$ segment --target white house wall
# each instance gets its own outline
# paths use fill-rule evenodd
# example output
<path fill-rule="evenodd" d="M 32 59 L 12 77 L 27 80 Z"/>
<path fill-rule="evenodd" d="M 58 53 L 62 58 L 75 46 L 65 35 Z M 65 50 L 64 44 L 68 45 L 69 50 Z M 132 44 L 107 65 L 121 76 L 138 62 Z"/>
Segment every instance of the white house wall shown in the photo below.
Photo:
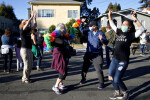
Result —
<path fill-rule="evenodd" d="M 101 18 L 98 20 L 98 25 L 100 25 L 100 27 L 106 27 L 107 26 L 108 16 L 105 16 Z M 112 18 L 116 20 L 117 22 L 117 27 L 120 28 L 121 26 L 122 20 L 121 16 L 113 15 L 112 14 Z"/>
<path fill-rule="evenodd" d="M 148 32 L 150 32 L 150 17 L 137 13 L 137 17 L 140 22 L 142 21 L 140 20 L 144 20 L 143 26 L 147 29 Z M 129 12 L 127 12 L 122 14 L 124 14 L 128 17 L 127 18 L 132 20 L 132 18 Z M 137 25 L 136 24 L 135 22 L 134 24 L 136 29 L 138 29 Z"/>
<path fill-rule="evenodd" d="M 117 27 L 120 28 L 122 24 L 125 19 L 129 19 L 132 20 L 130 13 L 130 11 L 128 12 L 123 12 L 122 14 L 126 16 L 121 16 L 116 14 L 112 14 L 112 19 L 115 19 L 117 22 Z M 150 17 L 148 16 L 147 16 L 137 13 L 138 20 L 141 22 L 141 20 L 145 21 L 143 22 L 143 26 L 147 29 L 148 32 L 150 32 Z M 106 27 L 107 26 L 108 16 L 104 16 L 98 19 L 98 20 L 100 27 Z M 136 29 L 138 29 L 137 25 L 134 23 Z"/>
<path fill-rule="evenodd" d="M 144 24 L 146 24 L 144 26 L 147 30 L 148 31 L 150 32 L 150 17 L 145 16 L 138 14 L 138 16 L 137 16 L 139 21 L 144 20 Z"/>

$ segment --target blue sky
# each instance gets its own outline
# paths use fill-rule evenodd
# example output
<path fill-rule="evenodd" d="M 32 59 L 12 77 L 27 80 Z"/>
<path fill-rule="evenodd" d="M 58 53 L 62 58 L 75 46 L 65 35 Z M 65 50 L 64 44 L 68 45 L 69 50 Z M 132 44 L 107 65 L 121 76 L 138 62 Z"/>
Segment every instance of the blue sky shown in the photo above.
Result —
<path fill-rule="evenodd" d="M 122 11 L 123 9 L 134 8 L 132 9 L 137 9 L 141 4 L 138 3 L 139 0 L 93 0 L 92 4 L 89 6 L 87 7 L 91 8 L 95 7 L 99 8 L 100 12 L 100 13 L 104 13 L 105 12 L 107 8 L 109 3 L 112 2 L 114 4 L 116 2 L 120 4 L 121 6 Z M 31 1 L 33 0 L 0 0 L 0 3 L 5 2 L 6 6 L 8 4 L 13 6 L 14 10 L 15 13 L 18 19 L 28 19 L 28 13 L 27 8 L 28 8 L 31 6 L 26 2 Z"/>

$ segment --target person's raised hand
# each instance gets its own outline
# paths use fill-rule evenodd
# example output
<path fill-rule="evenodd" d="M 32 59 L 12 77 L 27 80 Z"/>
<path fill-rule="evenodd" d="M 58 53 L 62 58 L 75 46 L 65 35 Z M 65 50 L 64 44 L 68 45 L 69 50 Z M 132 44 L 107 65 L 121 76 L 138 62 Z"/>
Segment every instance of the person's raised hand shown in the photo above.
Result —
<path fill-rule="evenodd" d="M 132 11 L 131 12 L 131 16 L 134 21 L 137 19 L 136 16 L 136 10 Z"/>
<path fill-rule="evenodd" d="M 109 10 L 108 16 L 109 15 L 110 17 L 113 11 L 110 9 Z"/>
<path fill-rule="evenodd" d="M 35 12 L 34 10 L 34 16 L 32 17 L 36 18 L 37 14 L 36 10 Z"/>
<path fill-rule="evenodd" d="M 34 11 L 32 11 L 31 14 L 31 18 L 35 17 L 34 16 Z"/>

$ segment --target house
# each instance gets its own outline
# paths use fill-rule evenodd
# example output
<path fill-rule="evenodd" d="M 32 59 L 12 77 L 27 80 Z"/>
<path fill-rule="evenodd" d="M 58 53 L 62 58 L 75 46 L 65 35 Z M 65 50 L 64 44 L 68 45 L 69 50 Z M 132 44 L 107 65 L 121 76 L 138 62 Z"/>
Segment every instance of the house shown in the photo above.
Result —
<path fill-rule="evenodd" d="M 74 18 L 75 19 L 79 19 L 80 17 L 80 7 L 82 3 L 77 1 L 71 0 L 33 0 L 35 1 L 30 1 L 27 3 L 31 5 L 31 8 L 28 9 L 29 14 L 27 15 L 30 15 L 31 11 L 36 11 L 37 13 L 37 21 L 38 25 L 37 27 L 38 31 L 48 31 L 49 27 L 52 25 L 57 25 L 59 23 L 63 23 L 65 24 L 70 21 L 70 19 Z"/>
<path fill-rule="evenodd" d="M 146 13 L 150 14 L 150 8 L 145 8 L 141 11 L 143 12 L 147 12 Z"/>
<path fill-rule="evenodd" d="M 3 17 L 5 16 L 0 16 L 0 29 L 2 30 L 6 30 L 4 29 L 9 28 L 13 31 L 11 32 L 18 32 L 18 28 L 14 25 L 14 21 L 10 19 Z M 2 34 L 4 33 L 0 33 L 1 34 Z"/>
<path fill-rule="evenodd" d="M 123 21 L 127 19 L 132 20 L 130 13 L 132 11 L 134 11 L 134 9 L 133 9 L 129 8 L 131 9 L 120 10 L 122 11 L 114 12 L 112 13 L 112 17 L 115 21 L 117 25 L 118 28 L 121 28 L 121 26 L 123 22 Z M 138 19 L 143 25 L 147 30 L 148 31 L 150 32 L 150 14 L 143 12 L 139 11 L 135 11 L 137 12 L 137 17 Z M 106 27 L 107 26 L 108 18 L 108 13 L 107 13 L 100 15 L 96 20 L 98 21 L 98 25 L 101 27 Z M 136 30 L 137 28 L 137 26 L 135 25 Z"/>

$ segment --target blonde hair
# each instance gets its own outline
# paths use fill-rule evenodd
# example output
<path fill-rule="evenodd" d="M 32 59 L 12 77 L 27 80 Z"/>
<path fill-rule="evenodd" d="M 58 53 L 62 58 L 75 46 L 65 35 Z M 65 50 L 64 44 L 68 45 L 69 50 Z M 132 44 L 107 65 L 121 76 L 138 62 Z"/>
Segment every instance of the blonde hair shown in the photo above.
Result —
<path fill-rule="evenodd" d="M 23 30 L 23 27 L 26 23 L 28 20 L 23 20 L 19 26 L 20 31 L 22 28 Z"/>

